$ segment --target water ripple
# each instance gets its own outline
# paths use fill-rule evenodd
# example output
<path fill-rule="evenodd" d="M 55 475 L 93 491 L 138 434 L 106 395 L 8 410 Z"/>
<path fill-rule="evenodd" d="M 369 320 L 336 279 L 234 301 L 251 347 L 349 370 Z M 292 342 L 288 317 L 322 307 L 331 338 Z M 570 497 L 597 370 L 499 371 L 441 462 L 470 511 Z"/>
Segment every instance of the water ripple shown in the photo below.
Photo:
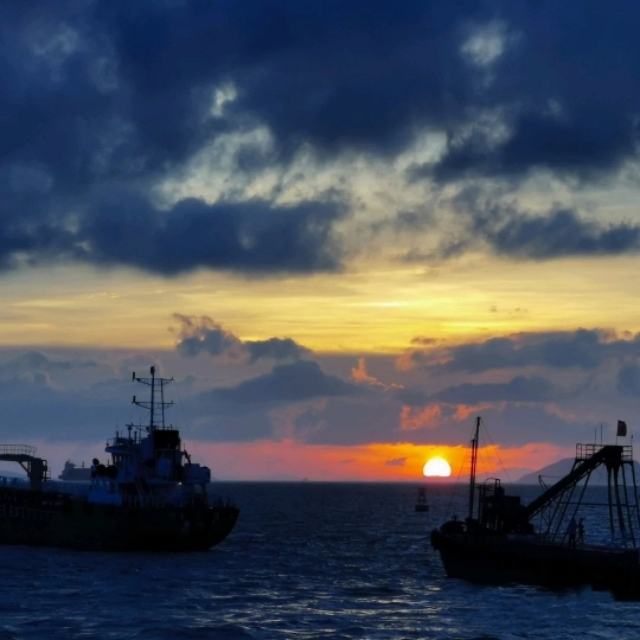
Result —
<path fill-rule="evenodd" d="M 402 485 L 262 484 L 238 483 L 225 486 L 225 493 L 233 496 L 243 510 L 235 532 L 223 544 L 206 553 L 179 555 L 84 553 L 21 547 L 0 547 L 0 640 L 29 640 L 33 638 L 98 639 L 251 639 L 318 640 L 322 639 L 415 640 L 571 640 L 588 637 L 603 640 L 621 640 L 640 637 L 638 604 L 615 602 L 609 594 L 586 591 L 555 592 L 526 587 L 484 588 L 445 578 L 438 556 L 428 545 L 429 530 L 451 515 L 450 492 L 442 486 L 429 492 L 431 511 L 427 514 L 414 513 L 415 486 Z"/>

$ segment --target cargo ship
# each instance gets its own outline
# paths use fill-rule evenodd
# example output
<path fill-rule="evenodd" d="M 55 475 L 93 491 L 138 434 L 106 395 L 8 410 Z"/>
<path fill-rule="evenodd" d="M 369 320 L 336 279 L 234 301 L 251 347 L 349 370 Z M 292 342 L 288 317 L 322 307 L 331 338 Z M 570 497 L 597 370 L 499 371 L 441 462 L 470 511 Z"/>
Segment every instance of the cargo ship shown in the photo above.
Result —
<path fill-rule="evenodd" d="M 471 442 L 471 469 L 469 487 L 468 514 L 464 521 L 455 517 L 430 533 L 431 545 L 439 552 L 446 574 L 450 577 L 480 584 L 504 585 L 518 583 L 554 588 L 589 588 L 610 591 L 617 599 L 640 600 L 640 563 L 636 532 L 640 526 L 640 507 L 631 446 L 614 444 L 578 444 L 572 470 L 526 505 L 518 495 L 508 495 L 497 478 L 478 484 L 476 478 L 480 418 L 477 418 L 474 437 Z M 585 539 L 582 515 L 596 509 L 596 521 L 608 529 L 609 544 L 602 544 Z M 597 469 L 604 469 L 607 480 L 607 500 L 600 502 L 588 491 L 589 479 Z M 619 421 L 617 435 L 626 435 L 626 423 Z"/>
<path fill-rule="evenodd" d="M 85 467 L 84 462 L 79 466 L 69 460 L 66 461 L 62 472 L 58 477 L 59 480 L 73 482 L 89 482 L 91 478 L 91 472 L 89 467 Z"/>
<path fill-rule="evenodd" d="M 174 403 L 165 401 L 164 389 L 174 379 L 155 377 L 155 367 L 150 367 L 150 377 L 133 376 L 133 381 L 150 387 L 150 400 L 141 402 L 134 395 L 132 403 L 148 411 L 148 423 L 138 425 L 128 424 L 125 431 L 116 431 L 115 437 L 107 441 L 105 451 L 109 457 L 105 465 L 95 458 L 90 468 L 88 482 L 51 482 L 47 461 L 37 456 L 35 448 L 25 445 L 0 445 L 0 460 L 17 462 L 27 472 L 28 481 L 4 478 L 0 480 L 0 544 L 13 544 L 107 551 L 154 551 L 171 552 L 204 551 L 222 542 L 233 529 L 240 511 L 230 500 L 213 494 L 210 469 L 194 462 L 181 441 L 179 430 L 165 424 L 165 412 Z"/>

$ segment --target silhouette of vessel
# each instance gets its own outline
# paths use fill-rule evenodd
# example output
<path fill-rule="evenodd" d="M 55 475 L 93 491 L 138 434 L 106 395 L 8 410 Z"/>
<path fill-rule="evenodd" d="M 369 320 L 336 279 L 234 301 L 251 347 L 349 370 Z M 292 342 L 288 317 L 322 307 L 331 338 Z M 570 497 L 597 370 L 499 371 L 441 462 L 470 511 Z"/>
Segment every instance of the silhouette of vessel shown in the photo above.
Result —
<path fill-rule="evenodd" d="M 467 518 L 463 522 L 455 517 L 430 533 L 431 545 L 438 550 L 447 576 L 481 584 L 500 584 L 517 583 L 553 587 L 577 587 L 588 586 L 598 590 L 610 590 L 617 599 L 640 600 L 640 568 L 634 523 L 640 526 L 640 514 L 631 446 L 578 444 L 573 469 L 526 506 L 519 496 L 508 496 L 497 478 L 476 486 L 476 472 L 480 418 L 477 418 L 474 437 L 471 442 L 472 449 L 468 512 Z M 586 544 L 584 540 L 584 525 L 575 523 L 577 516 L 591 507 L 606 507 L 610 538 L 618 543 L 606 545 Z M 604 467 L 607 474 L 607 502 L 599 503 L 586 498 L 589 479 L 595 470 Z M 537 532 L 532 522 L 533 517 L 539 518 L 540 526 Z M 478 494 L 477 513 L 474 509 L 476 489 Z"/>
<path fill-rule="evenodd" d="M 131 551 L 190 551 L 205 550 L 223 541 L 234 527 L 240 511 L 231 502 L 210 494 L 210 469 L 192 461 L 181 441 L 179 431 L 165 424 L 165 410 L 174 403 L 164 401 L 164 387 L 174 380 L 155 377 L 155 367 L 150 368 L 150 377 L 133 376 L 133 380 L 150 387 L 150 401 L 138 401 L 134 395 L 133 403 L 148 410 L 149 420 L 146 425 L 127 424 L 127 432 L 117 432 L 104 449 L 111 457 L 106 466 L 94 458 L 88 483 L 50 481 L 47 461 L 35 456 L 35 448 L 25 445 L 0 445 L 0 460 L 18 462 L 28 474 L 29 482 L 0 479 L 0 544 L 22 544 L 96 550 Z"/>
<path fill-rule="evenodd" d="M 62 472 L 58 477 L 58 479 L 68 482 L 89 482 L 91 479 L 91 472 L 90 468 L 84 466 L 84 462 L 79 466 L 70 461 L 66 461 Z"/>
<path fill-rule="evenodd" d="M 426 494 L 426 487 L 419 487 L 417 496 L 416 500 L 415 509 L 416 512 L 429 512 L 429 507 Z"/>

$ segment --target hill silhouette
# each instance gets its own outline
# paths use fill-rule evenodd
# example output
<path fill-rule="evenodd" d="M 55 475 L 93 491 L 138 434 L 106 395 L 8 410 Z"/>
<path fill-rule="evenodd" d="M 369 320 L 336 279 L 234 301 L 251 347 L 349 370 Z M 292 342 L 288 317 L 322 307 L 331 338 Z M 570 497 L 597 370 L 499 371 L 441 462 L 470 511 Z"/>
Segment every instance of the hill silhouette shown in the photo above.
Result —
<path fill-rule="evenodd" d="M 574 462 L 574 458 L 565 458 L 546 466 L 536 471 L 524 475 L 514 482 L 521 484 L 539 485 L 538 478 L 541 474 L 546 485 L 550 486 L 562 477 L 568 474 L 572 469 Z M 594 472 L 589 482 L 591 484 L 607 484 L 606 470 L 602 467 Z M 640 464 L 634 460 L 634 468 L 636 477 L 636 481 L 640 484 Z M 626 481 L 630 481 L 629 476 Z"/>

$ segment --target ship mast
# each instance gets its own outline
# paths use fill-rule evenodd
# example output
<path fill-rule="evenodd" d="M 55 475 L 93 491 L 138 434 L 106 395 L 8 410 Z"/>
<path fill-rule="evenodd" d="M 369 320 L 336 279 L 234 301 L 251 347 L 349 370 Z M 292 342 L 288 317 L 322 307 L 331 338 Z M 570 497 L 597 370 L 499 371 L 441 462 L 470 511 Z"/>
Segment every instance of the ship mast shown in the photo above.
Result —
<path fill-rule="evenodd" d="M 474 436 L 471 442 L 471 460 L 470 477 L 469 500 L 468 522 L 471 522 L 473 516 L 474 500 L 477 462 L 478 443 L 479 437 L 479 431 L 481 418 L 478 416 L 476 419 L 476 423 Z"/>
<path fill-rule="evenodd" d="M 141 377 L 137 377 L 134 371 L 132 377 L 133 381 L 142 383 L 151 387 L 151 398 L 150 402 L 138 401 L 135 395 L 133 398 L 133 404 L 148 409 L 150 414 L 149 425 L 146 431 L 151 432 L 158 428 L 165 429 L 165 408 L 173 406 L 173 401 L 169 402 L 164 402 L 164 386 L 174 381 L 173 377 L 168 379 L 155 377 L 155 366 L 151 366 L 150 370 L 151 378 Z M 159 425 L 155 425 L 155 414 L 156 410 L 160 410 L 161 414 L 161 421 Z M 160 402 L 155 401 L 156 386 L 160 387 Z"/>

